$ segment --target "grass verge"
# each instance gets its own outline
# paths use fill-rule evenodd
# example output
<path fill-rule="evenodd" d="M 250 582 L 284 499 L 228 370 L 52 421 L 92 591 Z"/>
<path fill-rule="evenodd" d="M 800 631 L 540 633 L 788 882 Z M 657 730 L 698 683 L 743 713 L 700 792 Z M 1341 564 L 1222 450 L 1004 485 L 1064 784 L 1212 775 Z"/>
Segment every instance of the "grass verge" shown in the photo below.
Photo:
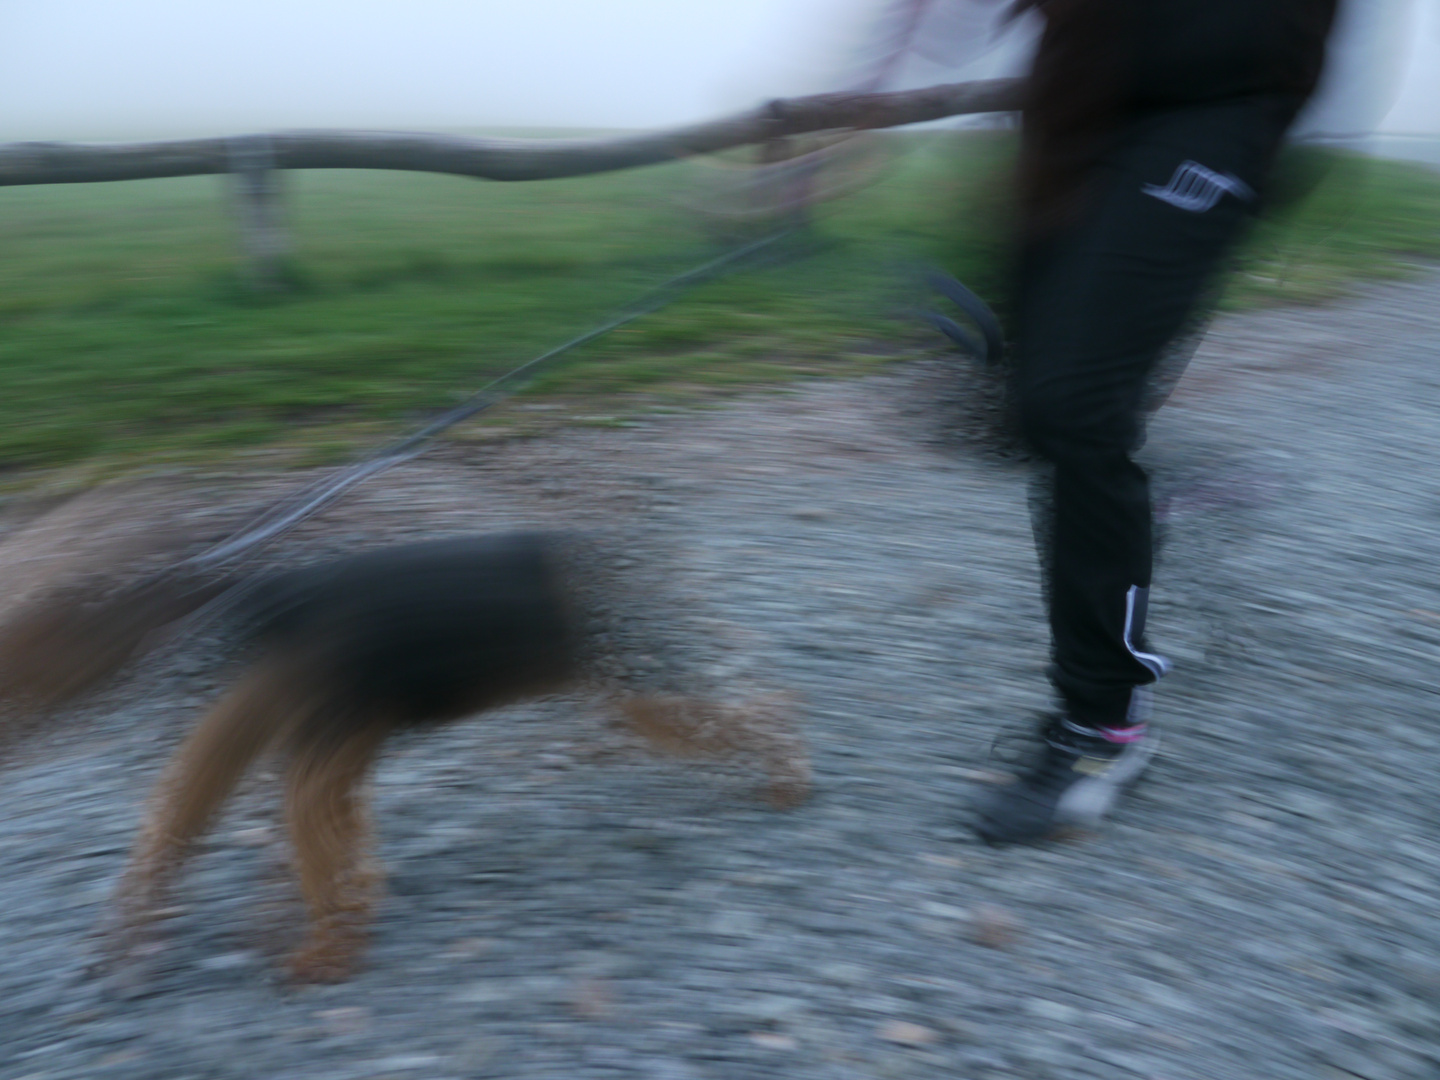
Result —
<path fill-rule="evenodd" d="M 295 245 L 289 294 L 259 299 L 241 288 L 222 180 L 206 178 L 0 190 L 0 477 L 19 483 L 58 466 L 87 475 L 145 464 L 203 461 L 262 451 L 308 462 L 341 455 L 462 397 L 484 381 L 592 324 L 616 306 L 717 250 L 713 220 L 686 207 L 726 172 L 694 163 L 582 179 L 506 185 L 416 174 L 304 173 L 288 177 L 288 209 Z M 609 419 L 623 410 L 701 400 L 742 388 L 818 374 L 859 374 L 931 338 L 905 314 L 916 297 L 901 268 L 913 259 L 941 260 L 989 295 L 1002 288 L 1009 136 L 979 133 L 960 136 L 882 135 L 876 143 L 890 160 L 879 181 L 828 208 L 816 223 L 824 254 L 803 262 L 746 272 L 712 284 L 557 365 L 492 423 L 511 424 L 543 414 Z M 1257 228 L 1228 284 L 1226 307 L 1328 300 L 1361 279 L 1396 276 L 1440 255 L 1440 175 L 1421 167 L 1311 151 L 1297 160 L 1313 191 Z"/>

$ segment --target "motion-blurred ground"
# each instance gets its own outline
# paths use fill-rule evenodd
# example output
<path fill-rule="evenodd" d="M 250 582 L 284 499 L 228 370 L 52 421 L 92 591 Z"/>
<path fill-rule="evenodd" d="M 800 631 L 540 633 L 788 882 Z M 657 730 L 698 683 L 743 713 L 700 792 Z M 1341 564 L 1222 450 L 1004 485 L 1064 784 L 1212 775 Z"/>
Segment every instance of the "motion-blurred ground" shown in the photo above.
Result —
<path fill-rule="evenodd" d="M 962 824 L 965 801 L 990 775 L 989 743 L 1043 703 L 1044 640 L 1020 467 L 945 449 L 931 398 L 957 371 L 923 361 L 860 381 L 823 381 L 709 410 L 490 446 L 452 445 L 358 493 L 287 540 L 282 559 L 404 536 L 536 522 L 626 519 L 679 546 L 687 576 L 806 699 L 817 768 L 816 799 L 791 815 L 760 810 L 729 777 L 646 761 L 598 736 L 597 720 L 564 702 L 517 710 L 398 746 L 379 771 L 377 815 L 390 881 L 368 972 L 346 986 L 288 992 L 269 983 L 267 960 L 294 922 L 263 790 L 236 806 L 195 864 L 152 982 L 131 999 L 108 1000 L 83 971 L 147 789 L 180 725 L 216 690 L 202 641 L 165 654 L 90 706 L 94 719 L 0 781 L 0 1077 L 17 1078 L 595 1078 L 1163 1078 L 1430 1078 L 1440 1066 L 1436 693 L 1440 619 L 1440 481 L 1433 466 L 1440 404 L 1440 275 L 1433 271 L 1324 307 L 1223 316 L 1154 429 L 1148 451 L 1169 536 L 1155 588 L 1155 645 L 1178 661 L 1158 700 L 1167 743 L 1153 774 L 1099 840 L 1002 853 L 976 846 Z M 246 498 L 294 478 L 253 470 Z M 195 486 L 172 493 L 174 505 L 208 505 L 210 492 Z"/>

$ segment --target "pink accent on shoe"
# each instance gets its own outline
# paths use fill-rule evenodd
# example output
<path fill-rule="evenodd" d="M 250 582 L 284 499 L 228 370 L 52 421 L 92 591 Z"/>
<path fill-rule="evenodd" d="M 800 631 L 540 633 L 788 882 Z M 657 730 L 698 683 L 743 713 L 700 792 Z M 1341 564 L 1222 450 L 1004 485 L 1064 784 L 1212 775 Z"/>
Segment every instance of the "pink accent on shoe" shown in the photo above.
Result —
<path fill-rule="evenodd" d="M 1112 728 L 1102 727 L 1096 729 L 1099 735 L 1107 741 L 1119 744 L 1125 744 L 1135 742 L 1143 738 L 1146 732 L 1147 725 L 1143 723 L 1123 728 Z"/>

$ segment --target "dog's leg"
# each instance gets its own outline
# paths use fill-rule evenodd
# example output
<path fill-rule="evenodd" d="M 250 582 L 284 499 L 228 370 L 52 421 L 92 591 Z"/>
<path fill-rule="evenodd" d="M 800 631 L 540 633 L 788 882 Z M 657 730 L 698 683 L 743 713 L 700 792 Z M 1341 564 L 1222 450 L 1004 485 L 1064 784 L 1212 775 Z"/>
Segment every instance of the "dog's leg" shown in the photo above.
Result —
<path fill-rule="evenodd" d="M 363 782 L 389 729 L 383 724 L 370 724 L 352 731 L 338 743 L 319 741 L 300 746 L 293 755 L 287 778 L 287 809 L 300 885 L 310 916 L 310 938 L 291 958 L 292 973 L 302 981 L 329 982 L 345 979 L 363 942 L 380 876 L 370 857 L 370 834 Z"/>
<path fill-rule="evenodd" d="M 139 836 L 118 894 L 122 931 L 114 946 L 120 954 L 129 950 L 137 936 L 162 907 L 166 891 L 183 861 L 192 842 L 209 826 L 215 814 L 253 760 L 269 746 L 287 718 L 285 681 L 273 669 L 260 669 L 251 674 L 219 702 L 176 752 L 155 789 L 149 817 Z"/>
<path fill-rule="evenodd" d="M 793 700 L 783 695 L 770 695 L 738 706 L 688 697 L 658 695 L 623 698 L 617 703 L 629 726 L 664 751 L 687 757 L 748 756 L 768 773 L 767 798 L 776 806 L 792 806 L 804 801 L 810 790 L 810 767 L 803 740 L 792 731 Z"/>

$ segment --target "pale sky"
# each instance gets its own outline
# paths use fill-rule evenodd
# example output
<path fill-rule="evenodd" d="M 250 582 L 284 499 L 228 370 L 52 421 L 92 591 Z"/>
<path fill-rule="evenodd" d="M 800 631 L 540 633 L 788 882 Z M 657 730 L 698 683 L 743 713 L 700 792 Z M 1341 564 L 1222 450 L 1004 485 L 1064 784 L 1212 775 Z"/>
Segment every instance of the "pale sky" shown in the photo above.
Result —
<path fill-rule="evenodd" d="M 188 132 L 198 134 L 298 126 L 409 128 L 502 125 L 644 127 L 698 120 L 778 95 L 828 89 L 850 50 L 861 0 L 0 0 L 0 140 Z"/>
<path fill-rule="evenodd" d="M 1440 129 L 1440 0 L 1421 0 L 1413 14 L 1407 36 L 1411 39 L 1408 61 L 1403 67 L 1403 87 L 1396 103 L 1382 124 L 1385 130 L 1400 132 L 1435 132 Z"/>
<path fill-rule="evenodd" d="M 858 44 L 879 0 L 0 0 L 0 139 L 166 137 L 314 126 L 428 129 L 498 126 L 650 127 L 704 119 L 776 96 L 837 88 L 853 69 Z M 1350 0 L 1354 24 L 1336 66 L 1338 86 L 1313 122 L 1324 129 L 1374 129 L 1393 105 L 1386 129 L 1440 132 L 1440 0 L 1393 0 Z M 916 83 L 1003 72 L 1018 45 L 965 70 L 918 62 L 908 78 Z M 961 9 L 937 39 L 958 40 L 981 33 Z"/>

